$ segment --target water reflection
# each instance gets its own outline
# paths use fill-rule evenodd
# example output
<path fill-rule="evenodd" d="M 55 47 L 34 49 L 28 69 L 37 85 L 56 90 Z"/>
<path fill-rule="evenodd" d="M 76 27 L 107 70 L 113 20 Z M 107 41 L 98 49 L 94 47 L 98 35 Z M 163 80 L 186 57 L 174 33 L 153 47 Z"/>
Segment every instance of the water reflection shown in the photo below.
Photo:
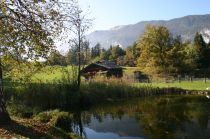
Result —
<path fill-rule="evenodd" d="M 142 135 L 143 130 L 139 125 L 138 121 L 137 121 L 133 118 L 128 117 L 130 116 L 125 115 L 120 118 L 115 118 L 108 114 L 109 115 L 107 115 L 103 117 L 103 121 L 100 121 L 92 116 L 91 119 L 91 123 L 87 124 L 89 125 L 84 125 L 90 129 L 91 129 L 98 133 L 114 133 L 120 137 L 117 138 L 123 137 L 144 137 L 143 133 Z M 118 137 L 114 137 L 116 138 Z"/>
<path fill-rule="evenodd" d="M 88 134 L 88 137 L 86 138 L 91 139 L 142 139 L 144 138 L 136 137 L 123 137 L 118 135 L 118 134 L 111 132 L 106 133 L 108 132 L 105 133 L 101 132 L 97 132 L 89 128 L 85 128 L 85 132 L 89 133 Z"/>
<path fill-rule="evenodd" d="M 204 97 L 200 96 L 163 96 L 161 97 L 147 98 L 141 99 L 137 99 L 128 101 L 116 102 L 112 102 L 102 105 L 94 107 L 88 111 L 83 112 L 79 116 L 81 121 L 79 125 L 81 126 L 80 134 L 84 136 L 88 139 L 148 139 L 152 138 L 159 139 L 170 139 L 189 138 L 210 139 L 210 124 L 209 120 L 210 114 L 210 101 Z"/>

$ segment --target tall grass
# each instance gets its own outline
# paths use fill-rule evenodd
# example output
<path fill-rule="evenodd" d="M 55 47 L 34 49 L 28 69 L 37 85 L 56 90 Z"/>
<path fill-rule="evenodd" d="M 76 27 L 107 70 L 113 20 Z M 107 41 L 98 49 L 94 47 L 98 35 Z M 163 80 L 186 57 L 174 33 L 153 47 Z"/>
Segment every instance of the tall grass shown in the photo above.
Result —
<path fill-rule="evenodd" d="M 106 101 L 112 101 L 117 100 L 126 99 L 134 97 L 142 97 L 155 95 L 168 94 L 182 94 L 189 93 L 185 91 L 185 90 L 177 88 L 162 88 L 145 85 L 146 86 L 134 86 L 127 82 L 126 81 L 125 79 L 110 78 L 96 77 L 95 79 L 85 83 L 85 84 L 82 85 L 81 89 L 82 93 L 81 93 L 85 104 L 91 104 L 93 105 L 99 103 L 97 102 Z"/>
<path fill-rule="evenodd" d="M 61 109 L 68 109 L 73 108 L 79 104 L 79 98 L 80 98 L 76 85 L 76 80 L 75 80 L 77 76 L 76 74 L 78 72 L 71 72 L 74 70 L 69 68 L 64 68 L 62 69 L 62 73 L 59 78 L 60 79 L 52 80 L 41 80 L 33 79 L 29 82 L 7 82 L 7 83 L 4 88 L 5 88 L 5 97 L 7 101 L 7 103 L 8 109 L 11 114 L 23 116 L 30 116 L 41 111 L 58 108 Z"/>
<path fill-rule="evenodd" d="M 39 112 L 47 110 L 59 109 L 64 110 L 74 110 L 84 108 L 88 108 L 88 106 L 94 105 L 104 101 L 111 101 L 131 98 L 134 97 L 141 97 L 154 95 L 169 94 L 175 94 L 186 93 L 186 91 L 181 89 L 175 88 L 162 88 L 150 86 L 147 85 L 138 87 L 128 84 L 125 79 L 108 78 L 98 77 L 90 81 L 83 82 L 81 86 L 80 90 L 77 90 L 76 83 L 76 73 L 77 72 L 73 73 L 68 70 L 64 70 L 63 73 L 66 76 L 62 76 L 61 80 L 46 82 L 33 82 L 9 84 L 5 87 L 6 96 L 8 109 L 11 114 L 17 115 L 25 117 L 29 117 Z"/>

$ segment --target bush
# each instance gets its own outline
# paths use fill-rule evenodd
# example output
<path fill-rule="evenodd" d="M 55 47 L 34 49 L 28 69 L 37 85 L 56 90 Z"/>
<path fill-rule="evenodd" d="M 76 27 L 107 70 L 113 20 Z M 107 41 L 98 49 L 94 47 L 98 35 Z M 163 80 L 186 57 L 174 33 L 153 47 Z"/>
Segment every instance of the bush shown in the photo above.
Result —
<path fill-rule="evenodd" d="M 7 109 L 9 114 L 13 116 L 15 116 L 23 118 L 30 118 L 33 114 L 34 113 L 32 109 L 31 108 L 24 105 L 14 104 L 9 104 L 11 105 L 7 105 Z"/>
<path fill-rule="evenodd" d="M 55 118 L 54 120 L 53 118 L 53 123 L 55 127 L 58 127 L 66 131 L 72 131 L 72 125 L 73 121 L 72 120 L 73 118 L 69 113 L 65 112 L 62 112 L 58 113 L 58 114 Z"/>
<path fill-rule="evenodd" d="M 33 119 L 34 119 L 43 123 L 47 123 L 51 121 L 53 118 L 54 117 L 58 114 L 56 113 L 59 113 L 59 110 L 52 110 L 54 111 L 49 111 L 38 113 L 40 114 L 35 115 Z"/>
<path fill-rule="evenodd" d="M 35 116 L 34 116 L 33 120 L 34 119 L 41 122 L 45 123 L 49 123 L 56 127 L 60 128 L 66 131 L 72 131 L 72 130 L 73 116 L 67 112 L 61 112 L 58 110 L 52 110 L 54 111 L 50 111 L 42 112 L 40 113 Z"/>

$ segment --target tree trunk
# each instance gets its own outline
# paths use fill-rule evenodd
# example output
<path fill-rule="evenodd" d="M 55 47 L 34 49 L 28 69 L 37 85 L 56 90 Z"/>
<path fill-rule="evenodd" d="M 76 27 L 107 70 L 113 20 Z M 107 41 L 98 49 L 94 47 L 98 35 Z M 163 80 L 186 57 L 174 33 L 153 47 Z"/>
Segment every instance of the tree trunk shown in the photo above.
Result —
<path fill-rule="evenodd" d="M 3 72 L 1 60 L 1 56 L 0 59 L 0 124 L 6 124 L 10 122 L 11 120 L 8 113 L 7 112 L 6 108 L 5 103 L 3 92 Z"/>
<path fill-rule="evenodd" d="M 81 71 L 80 73 L 81 67 L 81 59 L 80 55 L 81 57 L 80 52 L 80 46 L 79 44 L 78 57 L 78 77 L 77 84 L 78 90 L 80 88 L 81 80 Z"/>
<path fill-rule="evenodd" d="M 81 34 L 80 30 L 81 32 L 81 28 L 79 25 L 78 30 L 78 81 L 77 85 L 78 89 L 80 89 L 81 79 L 81 70 L 80 72 L 81 68 Z"/>

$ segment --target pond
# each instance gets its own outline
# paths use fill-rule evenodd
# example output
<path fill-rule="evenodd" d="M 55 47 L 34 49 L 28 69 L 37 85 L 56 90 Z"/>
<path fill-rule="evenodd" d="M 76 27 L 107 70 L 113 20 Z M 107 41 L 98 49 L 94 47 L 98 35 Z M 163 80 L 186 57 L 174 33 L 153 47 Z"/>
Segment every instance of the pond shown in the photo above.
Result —
<path fill-rule="evenodd" d="M 81 122 L 78 127 L 80 127 L 77 133 L 81 135 L 87 139 L 154 139 L 197 139 L 210 139 L 210 100 L 204 96 L 187 96 L 166 96 L 152 97 L 129 100 L 120 101 L 116 102 L 108 102 L 105 104 L 98 105 L 93 107 L 87 111 L 83 111 L 80 115 Z M 75 127 L 74 130 L 76 132 Z"/>

